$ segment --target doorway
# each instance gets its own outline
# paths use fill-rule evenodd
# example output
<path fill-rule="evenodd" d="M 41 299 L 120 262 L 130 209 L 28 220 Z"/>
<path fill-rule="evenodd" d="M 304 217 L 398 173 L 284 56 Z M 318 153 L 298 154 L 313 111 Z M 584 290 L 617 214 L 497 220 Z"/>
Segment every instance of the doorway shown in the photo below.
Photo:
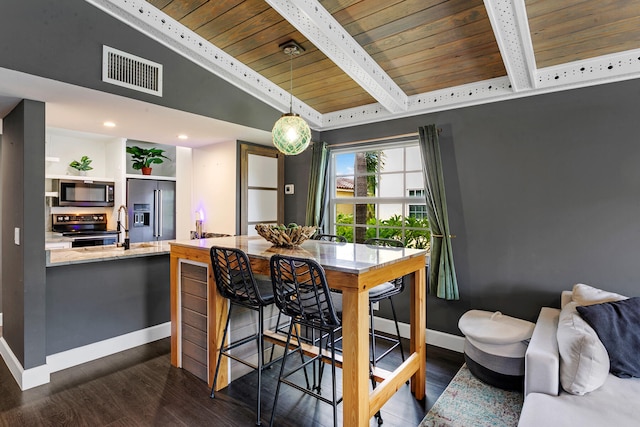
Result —
<path fill-rule="evenodd" d="M 274 148 L 241 143 L 240 148 L 240 189 L 241 193 L 240 202 L 240 226 L 239 235 L 257 235 L 255 225 L 261 223 L 269 224 L 284 223 L 284 155 Z"/>

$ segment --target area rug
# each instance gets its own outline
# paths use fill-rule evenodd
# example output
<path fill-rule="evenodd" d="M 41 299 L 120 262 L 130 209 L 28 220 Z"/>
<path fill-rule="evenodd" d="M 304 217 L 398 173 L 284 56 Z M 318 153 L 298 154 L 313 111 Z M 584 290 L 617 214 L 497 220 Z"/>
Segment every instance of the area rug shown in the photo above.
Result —
<path fill-rule="evenodd" d="M 487 426 L 516 427 L 518 422 L 522 407 L 523 396 L 521 392 L 503 390 L 484 383 L 472 375 L 465 363 L 422 421 L 419 427 L 482 427 Z"/>

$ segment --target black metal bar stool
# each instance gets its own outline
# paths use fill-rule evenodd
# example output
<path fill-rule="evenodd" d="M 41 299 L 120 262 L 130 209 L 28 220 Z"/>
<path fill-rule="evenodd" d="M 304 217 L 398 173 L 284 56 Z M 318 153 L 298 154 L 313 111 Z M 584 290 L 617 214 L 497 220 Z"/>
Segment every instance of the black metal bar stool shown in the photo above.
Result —
<path fill-rule="evenodd" d="M 274 302 L 273 288 L 271 280 L 259 280 L 254 276 L 246 253 L 238 249 L 212 246 L 210 250 L 210 256 L 217 288 L 220 294 L 229 301 L 229 309 L 222 339 L 222 344 L 219 352 L 210 396 L 214 399 L 222 355 L 235 360 L 258 371 L 258 386 L 256 406 L 256 425 L 261 425 L 261 404 L 262 370 L 279 360 L 272 360 L 268 363 L 264 364 L 264 308 Z M 255 334 L 224 345 L 226 340 L 231 317 L 233 310 L 235 306 L 245 307 L 258 313 L 257 330 Z M 255 340 L 258 346 L 258 365 L 254 364 L 230 354 L 230 350 Z"/>
<path fill-rule="evenodd" d="M 323 268 L 315 260 L 279 255 L 271 256 L 270 264 L 275 303 L 282 313 L 291 317 L 285 349 L 289 349 L 292 344 L 304 359 L 300 365 L 285 373 L 289 352 L 285 351 L 278 379 L 270 425 L 273 425 L 281 384 L 284 383 L 333 406 L 333 423 L 337 426 L 337 406 L 343 397 L 337 398 L 336 381 L 336 356 L 335 343 L 336 335 L 341 329 L 341 323 L 335 310 Z M 331 400 L 321 396 L 321 389 L 305 388 L 288 379 L 288 377 L 299 370 L 304 368 L 306 377 L 306 366 L 321 361 L 321 376 L 326 362 L 331 363 L 332 396 Z M 320 338 L 316 341 L 318 354 L 305 361 L 303 348 L 304 342 L 297 333 L 300 326 L 319 331 Z"/>

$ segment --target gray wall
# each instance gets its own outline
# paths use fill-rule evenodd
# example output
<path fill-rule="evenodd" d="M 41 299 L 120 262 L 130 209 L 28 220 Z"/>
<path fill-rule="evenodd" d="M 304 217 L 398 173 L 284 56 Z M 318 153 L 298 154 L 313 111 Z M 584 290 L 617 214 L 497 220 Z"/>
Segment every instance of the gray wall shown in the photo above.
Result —
<path fill-rule="evenodd" d="M 0 171 L 2 178 L 2 266 L 3 336 L 25 369 L 44 364 L 45 360 L 45 285 L 44 232 L 41 226 L 44 203 L 44 165 L 45 111 L 43 102 L 23 101 L 3 119 L 2 160 Z M 20 231 L 20 245 L 14 244 L 14 231 L 17 227 Z"/>
<path fill-rule="evenodd" d="M 427 325 L 431 329 L 458 334 L 457 320 L 469 308 L 492 310 L 534 321 L 542 305 L 559 306 L 559 292 L 581 282 L 632 296 L 640 295 L 640 270 L 637 266 L 640 231 L 640 149 L 637 113 L 640 109 L 640 82 L 635 80 L 496 103 L 323 133 L 322 138 L 330 144 L 414 132 L 420 126 L 434 123 L 443 130 L 440 137 L 451 230 L 457 237 L 453 241 L 461 301 L 449 302 L 429 296 L 427 300 Z M 308 185 L 307 158 L 287 158 L 288 181 L 295 182 L 297 192 Z M 305 218 L 299 203 L 286 221 L 299 221 Z"/>
<path fill-rule="evenodd" d="M 3 0 L 0 4 L 0 67 L 6 68 L 123 96 L 176 109 L 269 131 L 281 113 L 146 36 L 84 1 L 34 0 Z M 163 64 L 164 77 L 163 96 L 159 97 L 101 82 L 102 45 L 109 46 Z"/>
<path fill-rule="evenodd" d="M 145 257 L 63 266 L 50 267 L 46 269 L 46 323 L 47 327 L 46 354 L 49 355 L 143 329 L 170 321 L 170 271 L 169 254 Z"/>

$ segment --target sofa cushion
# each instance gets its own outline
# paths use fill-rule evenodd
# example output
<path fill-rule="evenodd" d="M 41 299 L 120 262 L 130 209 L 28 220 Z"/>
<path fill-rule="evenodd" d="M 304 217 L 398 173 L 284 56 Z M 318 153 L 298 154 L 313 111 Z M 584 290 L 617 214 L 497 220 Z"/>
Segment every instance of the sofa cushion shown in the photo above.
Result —
<path fill-rule="evenodd" d="M 565 427 L 569 426 L 592 427 L 612 426 L 617 427 L 637 427 L 640 419 L 640 406 L 637 401 L 640 397 L 640 379 L 622 379 L 609 374 L 605 384 L 596 390 L 584 396 L 573 395 L 568 393 L 560 393 L 559 397 L 540 393 L 532 393 L 526 396 L 518 427 Z"/>
<path fill-rule="evenodd" d="M 609 354 L 611 373 L 621 378 L 640 377 L 640 328 L 640 298 L 636 297 L 628 299 L 582 307 L 577 307 L 579 314 L 593 327 Z"/>
<path fill-rule="evenodd" d="M 615 293 L 596 288 L 585 284 L 574 284 L 572 291 L 572 298 L 578 305 L 583 306 L 627 299 L 628 297 Z"/>
<path fill-rule="evenodd" d="M 557 337 L 560 356 L 560 381 L 563 389 L 572 394 L 582 395 L 597 389 L 605 382 L 609 372 L 609 357 L 604 346 L 593 329 L 576 311 L 577 303 L 573 302 L 564 307 L 561 311 L 558 324 Z"/>

